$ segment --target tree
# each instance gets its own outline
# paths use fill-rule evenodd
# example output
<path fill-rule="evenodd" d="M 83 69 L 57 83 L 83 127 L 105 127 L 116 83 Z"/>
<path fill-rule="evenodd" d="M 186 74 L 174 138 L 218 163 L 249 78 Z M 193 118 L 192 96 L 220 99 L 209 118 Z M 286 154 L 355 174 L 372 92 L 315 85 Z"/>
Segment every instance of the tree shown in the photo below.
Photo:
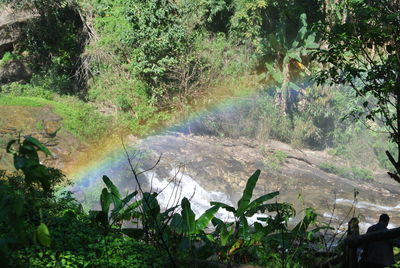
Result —
<path fill-rule="evenodd" d="M 316 53 L 314 57 L 327 67 L 317 75 L 317 82 L 322 83 L 338 84 L 350 87 L 362 100 L 359 107 L 355 107 L 351 114 L 357 118 L 365 119 L 369 125 L 376 125 L 382 127 L 386 127 L 391 139 L 397 145 L 397 153 L 385 152 L 396 171 L 387 173 L 400 184 L 400 128 L 400 7 L 400 1 L 386 0 L 379 1 L 365 0 L 346 0 L 344 6 L 347 14 L 346 19 L 332 24 L 322 23 L 317 28 L 322 35 L 322 46 Z"/>
<path fill-rule="evenodd" d="M 188 34 L 182 23 L 182 15 L 180 10 L 176 4 L 172 1 L 162 0 L 151 0 L 147 1 L 135 0 L 130 0 L 126 2 L 126 15 L 131 27 L 131 31 L 126 35 L 125 42 L 132 47 L 131 57 L 133 58 L 131 67 L 133 74 L 143 79 L 146 83 L 154 88 L 160 87 L 160 82 L 166 80 L 166 74 L 170 68 L 178 63 L 178 56 L 184 52 L 190 42 Z"/>

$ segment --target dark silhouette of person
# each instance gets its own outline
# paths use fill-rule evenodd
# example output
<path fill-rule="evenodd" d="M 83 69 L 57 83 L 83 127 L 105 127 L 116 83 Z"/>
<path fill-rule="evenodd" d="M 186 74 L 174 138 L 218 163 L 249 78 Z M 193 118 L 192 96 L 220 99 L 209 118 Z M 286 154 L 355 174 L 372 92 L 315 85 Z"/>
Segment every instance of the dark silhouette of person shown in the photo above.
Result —
<path fill-rule="evenodd" d="M 396 239 L 385 239 L 379 241 L 371 242 L 366 245 L 364 249 L 363 256 L 363 260 L 360 264 L 360 267 L 365 268 L 376 268 L 391 267 L 394 263 L 393 246 L 400 247 L 400 241 Z M 377 224 L 373 225 L 368 228 L 367 233 L 386 230 L 389 223 L 390 218 L 387 214 L 383 214 L 379 216 L 379 221 Z"/>

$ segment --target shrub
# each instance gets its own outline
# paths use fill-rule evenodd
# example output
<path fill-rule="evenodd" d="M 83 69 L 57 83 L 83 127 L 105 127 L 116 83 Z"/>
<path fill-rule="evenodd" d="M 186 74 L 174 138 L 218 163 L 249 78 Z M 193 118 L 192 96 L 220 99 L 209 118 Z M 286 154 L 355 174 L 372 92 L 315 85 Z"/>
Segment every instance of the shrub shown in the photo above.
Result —
<path fill-rule="evenodd" d="M 6 52 L 5 52 L 3 56 L 0 60 L 0 67 L 4 66 L 6 64 L 11 61 L 15 59 L 19 59 L 20 58 L 19 56 L 8 51 Z"/>
<path fill-rule="evenodd" d="M 5 85 L 2 85 L 0 89 L 1 89 L 1 95 L 13 96 L 36 97 L 51 100 L 54 98 L 54 93 L 51 91 L 40 86 L 31 84 L 22 84 L 17 82 L 13 82 Z"/>
<path fill-rule="evenodd" d="M 53 102 L 52 105 L 56 114 L 60 115 L 63 119 L 63 125 L 66 130 L 73 134 L 77 137 L 83 140 L 87 140 L 94 139 L 102 137 L 105 133 L 107 125 L 107 118 L 103 116 L 91 105 L 78 100 L 77 98 L 71 97 L 67 97 L 60 98 L 58 102 Z"/>
<path fill-rule="evenodd" d="M 264 162 L 268 168 L 274 170 L 278 170 L 282 165 L 285 161 L 287 159 L 288 155 L 287 153 L 279 150 L 274 150 L 271 152 L 264 152 L 267 154 L 265 158 L 264 157 Z"/>

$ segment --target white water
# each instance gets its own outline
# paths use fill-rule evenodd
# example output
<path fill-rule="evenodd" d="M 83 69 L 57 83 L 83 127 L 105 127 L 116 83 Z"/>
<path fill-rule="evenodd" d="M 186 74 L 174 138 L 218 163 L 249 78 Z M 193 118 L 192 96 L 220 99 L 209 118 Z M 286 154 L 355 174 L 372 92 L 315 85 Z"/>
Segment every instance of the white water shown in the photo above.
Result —
<path fill-rule="evenodd" d="M 362 201 L 358 201 L 356 202 L 355 203 L 355 207 L 361 209 L 367 209 L 377 211 L 382 211 L 380 212 L 387 211 L 400 211 L 400 204 L 397 205 L 392 207 L 390 206 L 385 206 L 367 202 Z M 352 200 L 339 198 L 334 201 L 338 204 L 343 204 L 352 206 L 351 205 L 355 202 Z"/>
<path fill-rule="evenodd" d="M 354 207 L 358 209 L 365 209 L 372 210 L 378 212 L 376 215 L 376 218 L 367 217 L 366 216 L 365 221 L 360 221 L 359 225 L 361 233 L 362 232 L 366 232 L 367 229 L 372 225 L 378 222 L 378 218 L 381 213 L 388 212 L 396 212 L 400 211 L 400 204 L 399 204 L 395 206 L 386 206 L 372 203 L 363 201 L 360 201 L 354 202 L 354 200 L 345 199 L 341 198 L 339 198 L 334 201 L 338 204 L 341 204 L 351 206 L 354 204 Z M 399 227 L 395 225 L 390 223 L 389 222 L 388 229 Z"/>
<path fill-rule="evenodd" d="M 221 202 L 231 206 L 235 207 L 228 195 L 222 192 L 214 191 L 208 191 L 204 188 L 190 176 L 185 174 L 178 169 L 172 169 L 169 175 L 174 179 L 168 180 L 158 178 L 156 173 L 152 172 L 147 172 L 145 175 L 152 188 L 152 191 L 159 193 L 157 197 L 159 203 L 162 207 L 164 209 L 180 204 L 182 199 L 185 197 L 190 200 L 191 208 L 198 218 L 208 209 L 212 207 L 210 204 L 211 201 Z M 216 216 L 224 221 L 233 221 L 234 219 L 233 214 L 223 209 L 220 208 Z M 265 214 L 256 214 L 247 220 L 251 224 L 257 220 L 257 217 L 263 217 L 268 216 Z"/>

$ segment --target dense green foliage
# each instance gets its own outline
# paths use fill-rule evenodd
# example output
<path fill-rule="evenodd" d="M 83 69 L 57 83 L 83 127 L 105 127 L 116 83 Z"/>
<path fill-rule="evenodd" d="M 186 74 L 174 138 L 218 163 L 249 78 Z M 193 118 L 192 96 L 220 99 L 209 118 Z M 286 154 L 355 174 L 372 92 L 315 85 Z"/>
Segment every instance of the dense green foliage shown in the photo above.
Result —
<path fill-rule="evenodd" d="M 400 22 L 398 15 L 400 8 L 399 3 L 391 1 L 383 1 L 379 2 L 350 0 L 346 2 L 346 15 L 341 22 L 337 22 L 332 25 L 321 24 L 317 27 L 323 35 L 322 38 L 329 46 L 316 52 L 316 57 L 321 63 L 327 65 L 326 69 L 321 70 L 317 80 L 321 83 L 327 82 L 345 85 L 353 89 L 362 104 L 354 107 L 350 114 L 358 118 L 366 119 L 371 129 L 375 129 L 384 126 L 390 135 L 391 139 L 397 146 L 396 154 L 387 150 L 386 153 L 396 172 L 390 173 L 391 177 L 400 182 L 399 149 L 400 151 L 399 116 L 400 86 L 399 72 L 400 68 L 399 53 L 400 44 L 398 38 Z"/>
<path fill-rule="evenodd" d="M 159 0 L 135 1 L 88 0 L 63 2 L 55 1 L 48 5 L 46 0 L 29 0 L 18 2 L 6 0 L 1 3 L 12 3 L 16 8 L 35 7 L 42 16 L 23 27 L 26 38 L 22 38 L 14 50 L 4 54 L 4 62 L 15 60 L 28 61 L 34 70 L 28 84 L 18 82 L 0 85 L 2 95 L 38 97 L 74 105 L 74 112 L 59 107 L 57 111 L 71 119 L 65 120 L 65 128 L 80 137 L 90 137 L 92 133 L 101 133 L 103 128 L 127 127 L 136 134 L 147 134 L 161 123 L 166 124 L 230 96 L 249 96 L 248 91 L 256 87 L 261 88 L 252 98 L 242 101 L 232 100 L 237 108 L 235 119 L 223 105 L 220 111 L 206 116 L 197 129 L 198 133 L 235 137 L 244 136 L 260 139 L 275 138 L 300 148 L 329 149 L 331 153 L 356 162 L 359 154 L 367 155 L 376 166 L 391 167 L 384 152 L 388 147 L 395 158 L 396 153 L 385 135 L 364 134 L 371 125 L 353 124 L 352 117 L 342 119 L 358 109 L 363 102 L 348 88 L 317 86 L 309 80 L 315 72 L 322 70 L 318 63 L 311 61 L 311 55 L 322 42 L 332 43 L 331 51 L 342 51 L 334 48 L 335 34 L 343 29 L 349 32 L 357 30 L 346 26 L 346 11 L 355 13 L 348 24 L 359 21 L 370 13 L 379 26 L 379 11 L 358 7 L 357 0 L 335 5 L 328 1 L 302 1 L 292 0 L 278 1 L 272 0 L 250 1 L 246 0 L 170 1 Z M 90 106 L 68 98 L 58 98 L 60 94 L 73 94 L 115 118 L 113 126 L 105 124 L 107 120 L 96 114 Z M 324 31 L 314 32 L 312 26 L 319 21 L 323 22 Z M 325 59 L 321 55 L 320 62 L 332 62 L 335 58 Z M 372 126 L 377 131 L 383 130 L 380 123 Z M 364 44 L 375 37 L 372 32 Z M 85 131 L 83 125 L 91 126 Z M 92 116 L 96 120 L 85 120 Z M 342 54 L 344 61 L 347 54 Z"/>
<path fill-rule="evenodd" d="M 93 224 L 90 216 L 83 212 L 82 207 L 67 193 L 56 198 L 53 193 L 54 186 L 64 183 L 64 178 L 59 171 L 41 165 L 37 156 L 38 151 L 50 153 L 45 147 L 32 137 L 28 137 L 16 145 L 16 141 L 11 141 L 7 147 L 11 153 L 15 147 L 14 158 L 15 167 L 22 170 L 23 174 L 16 173 L 12 174 L 1 172 L 0 187 L 1 197 L 0 201 L 1 215 L 0 219 L 1 261 L 2 266 L 9 267 L 119 267 L 123 266 L 136 267 L 158 267 L 162 265 L 161 257 L 154 248 L 136 240 L 125 237 L 120 232 L 104 233 L 102 229 Z"/>

